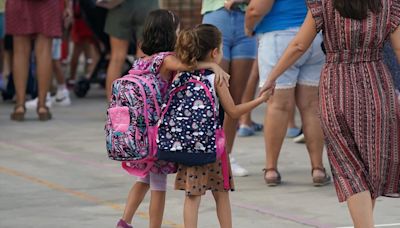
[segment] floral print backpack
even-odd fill
[[[135,70],[131,69],[128,75],[114,81],[112,87],[112,97],[107,110],[107,119],[105,127],[106,135],[106,145],[109,158],[119,161],[123,161],[122,164],[123,168],[127,169],[127,164],[139,166],[142,169],[137,169],[136,173],[129,172],[137,176],[145,176],[152,167],[155,160],[157,151],[156,140],[157,133],[155,129],[161,113],[160,109],[161,97],[159,87],[153,72],[144,70]]]

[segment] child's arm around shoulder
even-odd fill
[[[229,87],[229,83],[230,75],[225,72],[218,64],[211,62],[199,62],[196,66],[192,67],[189,66],[181,62],[178,58],[173,55],[168,55],[170,56],[166,56],[161,67],[161,72],[165,72],[184,71],[188,71],[202,69],[210,69],[215,73],[216,77],[215,79],[219,85],[225,83]]]
[[[250,111],[262,103],[267,101],[270,97],[273,91],[269,90],[268,90],[260,94],[260,96],[249,102],[237,105],[234,103],[233,98],[232,98],[228,88],[224,84],[222,85],[215,85],[216,90],[219,98],[219,100],[226,113],[231,117],[235,119]]]

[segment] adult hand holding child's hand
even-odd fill
[[[260,93],[259,91],[260,97],[264,92],[269,91],[271,92],[271,97],[274,93],[275,87],[276,86],[276,82],[274,81],[267,80],[264,84],[260,90]]]

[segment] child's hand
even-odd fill
[[[269,89],[269,90],[262,92],[259,97],[265,102],[267,102],[271,96],[272,94],[272,89]]]
[[[224,83],[225,83],[227,87],[229,87],[229,83],[230,75],[225,72],[218,64],[213,64],[211,68],[215,75],[215,80],[216,84],[220,86]]]
[[[275,88],[276,84],[276,82],[274,81],[267,80],[264,84],[262,88],[261,87],[259,94],[260,92],[260,96],[263,92],[270,90],[271,90],[271,95],[275,94],[274,93]]]

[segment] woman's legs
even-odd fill
[[[111,52],[111,56],[109,64],[107,70],[106,86],[106,90],[107,98],[110,98],[111,94],[111,90],[112,84],[113,81],[121,76],[121,72],[128,52],[129,45],[129,41],[110,36]]]
[[[124,213],[122,218],[125,222],[130,224],[132,221],[133,216],[135,213],[137,209],[143,200],[146,194],[150,187],[149,184],[141,182],[136,182],[132,187],[128,195],[128,197],[125,208]]]
[[[78,64],[79,64],[79,58],[82,52],[83,52],[83,48],[84,48],[83,44],[75,42],[73,48],[72,57],[71,55],[70,70],[70,80],[76,80]]]
[[[232,221],[231,208],[229,196],[229,192],[222,192],[212,191],[216,204],[217,215],[219,220],[220,226],[222,228],[231,228],[232,226]]]
[[[16,105],[18,108],[14,111],[20,113],[24,112],[24,108],[22,107],[25,103],[26,87],[30,63],[31,43],[31,36],[13,36],[13,58],[12,65],[14,81],[16,92]]]
[[[295,121],[296,106],[293,106],[291,110],[289,112],[289,118],[290,116],[288,123],[288,129],[293,128],[297,128]]]
[[[256,92],[258,84],[259,78],[258,65],[258,61],[254,61],[247,84],[242,97],[242,103],[245,103],[250,101],[254,99]],[[251,112],[248,113],[243,115],[239,120],[241,125],[245,125],[250,127],[252,125]]]
[[[296,102],[300,112],[302,120],[302,126],[303,132],[305,136],[306,141],[306,145],[309,153],[312,168],[317,168],[315,167],[323,168],[323,160],[322,158],[324,143],[323,133],[318,116],[318,87],[312,86],[298,85],[296,88]],[[322,177],[326,174],[319,170],[314,170],[313,177]]]
[[[149,210],[150,220],[150,228],[160,228],[162,224],[163,215],[164,213],[166,192],[164,191],[156,191],[152,190],[151,193],[150,206]]]
[[[198,212],[200,204],[201,198],[201,196],[186,196],[184,204],[184,227],[187,228],[197,228],[198,220]]]
[[[98,46],[94,43],[90,41],[88,41],[89,57],[91,60],[92,61],[88,64],[87,71],[87,75],[91,76],[93,73],[100,59],[100,52]]]
[[[49,111],[45,108],[46,96],[48,91],[50,87],[52,76],[52,38],[46,36],[41,34],[38,34],[35,43],[35,51],[37,67],[38,89],[38,113],[46,113]]]
[[[252,67],[254,60],[250,59],[235,59],[231,61],[229,74],[231,75],[230,81],[230,85],[229,90],[233,99],[236,104],[240,104],[242,100],[243,93],[246,87],[249,75],[249,70]],[[227,115],[225,115],[224,126],[225,136],[226,134],[227,150],[231,154],[235,138],[238,119],[234,119]]]
[[[365,191],[354,195],[350,197],[347,201],[348,206],[353,222],[355,228],[373,228],[374,226],[373,211],[373,201],[371,197],[371,195],[369,191]]]
[[[249,75],[249,70],[252,67],[254,60],[250,59],[235,59],[231,61],[229,74],[231,75],[230,81],[230,85],[229,89],[235,104],[240,104],[242,99],[243,93],[247,83]],[[234,119],[227,115],[225,115],[224,124],[224,129],[226,137],[226,151],[231,154],[236,134],[238,119]],[[234,176],[248,176],[248,171],[238,165],[232,157],[231,168],[232,166],[232,172]]]
[[[290,117],[291,119],[290,112],[293,108],[295,104],[295,97],[294,99],[295,88],[289,89],[276,89],[274,96],[271,97],[268,103],[268,107],[266,111],[264,122],[265,129],[264,130],[264,136],[266,147],[266,169],[277,169],[278,159],[282,144],[285,137],[289,119]],[[270,171],[266,173],[266,178],[274,178],[279,175],[275,172]]]

